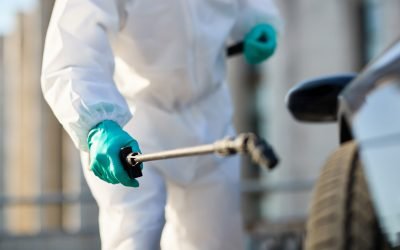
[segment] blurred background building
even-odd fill
[[[277,0],[285,22],[285,30],[281,38],[276,56],[262,66],[252,67],[246,65],[241,57],[229,59],[229,76],[236,108],[236,124],[239,131],[253,131],[264,136],[274,146],[282,161],[278,168],[272,172],[262,171],[243,159],[243,207],[248,249],[298,249],[304,227],[312,187],[326,156],[337,146],[335,125],[317,125],[296,123],[285,109],[284,99],[288,90],[296,83],[309,78],[343,72],[358,72],[363,65],[397,37],[400,20],[400,1],[392,0]],[[42,98],[40,86],[40,70],[44,39],[54,0],[38,0],[36,6],[29,12],[18,14],[14,28],[0,39],[0,249],[99,249],[97,221],[97,207],[83,179],[78,153]]]

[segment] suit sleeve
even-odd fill
[[[122,2],[117,0],[57,0],[55,4],[47,33],[44,52],[41,82],[44,96],[57,118],[72,139],[78,149],[88,151],[87,136],[90,129],[103,120],[112,120],[116,122],[122,127],[130,120],[131,114],[125,100],[119,92],[113,80],[114,66],[114,59],[111,42],[120,29],[123,22]]]
[[[244,36],[257,24],[264,23],[272,25],[278,33],[282,31],[283,23],[281,19],[280,14],[273,0],[239,0],[239,9],[237,18],[234,26],[231,32],[230,40],[234,43],[238,42],[243,40]]]

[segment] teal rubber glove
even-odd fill
[[[133,187],[139,187],[139,182],[135,179],[131,179],[125,170],[119,158],[119,153],[121,148],[127,146],[131,146],[134,152],[140,152],[140,150],[137,141],[134,139],[115,122],[110,120],[105,120],[93,128],[89,133],[88,138],[88,142],[90,153],[91,162],[90,164],[90,168],[97,177],[109,183],[115,184],[120,183],[123,185]]]
[[[245,36],[244,43],[244,54],[246,61],[250,64],[258,64],[262,62],[272,56],[276,49],[277,45],[277,34],[275,30],[271,25],[267,24],[258,24]]]

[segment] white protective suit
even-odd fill
[[[208,143],[233,134],[231,102],[225,81],[225,49],[228,41],[240,41],[253,26],[259,23],[268,23],[276,26],[278,21],[277,10],[270,0],[58,0],[55,4],[46,40],[42,77],[42,87],[45,98],[57,117],[76,145],[83,153],[83,169],[88,183],[100,209],[99,223],[103,249],[151,250],[160,248],[160,236],[162,249],[187,250],[229,250],[242,249],[243,243],[239,204],[239,167],[237,158],[222,159],[214,156],[205,156],[146,163],[144,167],[144,176],[139,179],[140,187],[135,189],[103,182],[87,169],[87,136],[90,129],[105,119],[114,120],[137,140],[143,153]]]

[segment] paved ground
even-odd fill
[[[72,250],[96,250],[100,249],[100,240],[96,232],[89,232],[77,234],[70,234],[60,232],[56,233],[50,233],[37,236],[0,236],[0,250]],[[304,233],[303,227],[303,223],[295,223],[293,224],[276,225],[260,224],[249,230],[246,242],[246,250],[302,250],[301,246]]]
[[[99,237],[95,234],[82,234],[78,235],[56,234],[52,234],[50,235],[30,237],[29,236],[19,237],[0,237],[0,250],[73,250],[100,250],[100,242]]]

